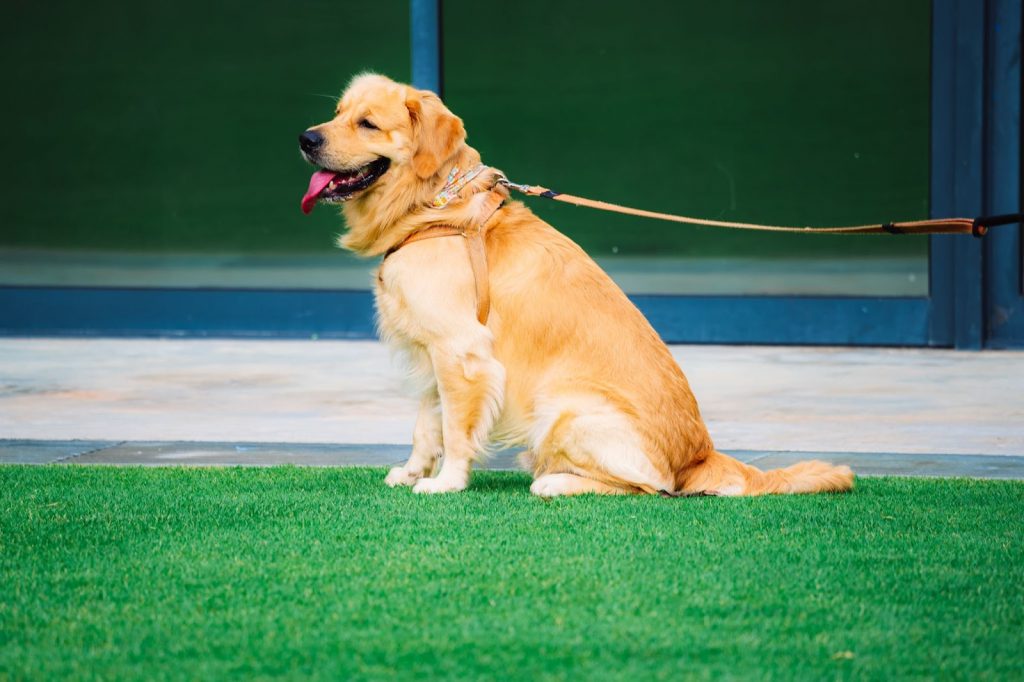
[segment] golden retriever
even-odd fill
[[[850,468],[811,460],[773,471],[761,471],[715,450],[685,376],[651,325],[621,290],[578,245],[533,214],[522,202],[510,201],[499,170],[485,167],[444,206],[434,200],[449,183],[453,167],[464,171],[480,165],[480,154],[467,144],[463,122],[434,95],[374,74],[358,75],[343,93],[332,119],[302,132],[299,143],[305,158],[317,167],[301,206],[306,213],[318,202],[341,203],[348,229],[339,244],[366,258],[387,254],[376,275],[375,292],[381,337],[406,355],[413,374],[422,381],[421,401],[409,461],[386,474],[387,485],[412,485],[417,494],[462,491],[469,482],[472,464],[494,443],[526,446],[522,461],[533,473],[532,493],[546,497],[584,493],[634,493],[747,495],[850,490],[854,478]],[[480,230],[487,272],[474,267],[465,238],[416,238],[439,224],[468,235]],[[491,309],[480,314],[480,298],[489,294]]]

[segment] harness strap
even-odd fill
[[[476,300],[476,315],[479,322],[486,325],[489,317],[490,305],[488,264],[486,254],[486,230],[490,222],[504,203],[504,197],[494,192],[489,192],[484,204],[482,212],[486,217],[478,226],[463,228],[445,224],[431,225],[411,233],[407,237],[387,251],[384,256],[384,260],[403,247],[414,242],[435,238],[457,236],[461,236],[465,238],[472,271],[474,276]]]
[[[500,183],[530,196],[538,196],[575,205],[624,214],[702,226],[776,232],[832,234],[970,234],[976,237],[983,237],[988,231],[989,227],[1022,221],[1021,213],[972,219],[966,218],[949,218],[887,223],[880,225],[866,225],[827,227],[802,227],[767,225],[703,219],[638,209],[556,192],[541,186],[512,183],[506,179],[499,179]]]

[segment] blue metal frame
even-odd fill
[[[952,216],[978,216],[981,212],[982,79],[984,4],[970,0],[934,0],[932,29],[931,212],[933,217]],[[956,236],[932,236],[930,240],[930,293],[933,314],[931,322],[932,337],[960,348],[980,348],[982,343],[981,245],[977,240]]]
[[[988,155],[986,160],[984,205],[986,214],[1015,213],[1021,211],[1021,64],[1022,13],[1020,0],[990,0],[988,7],[986,71],[987,75],[986,101],[990,105],[986,122]],[[988,298],[986,325],[987,346],[997,348],[1024,346],[1024,293],[1022,289],[1022,228],[1018,226],[995,229],[985,240],[985,287]]]
[[[1024,344],[1020,282],[1019,229],[995,229],[986,244],[966,237],[932,237],[930,243],[930,295],[918,298],[730,296],[633,296],[634,300],[663,337],[669,342],[940,346],[981,348],[988,332],[996,345]],[[994,208],[1019,204],[1019,64],[1005,66],[1014,48],[1019,61],[1019,0],[933,0],[931,213],[935,215],[976,215]],[[0,334],[369,338],[374,335],[372,295],[367,291],[337,291],[0,287]],[[418,86],[440,92],[442,87],[441,0],[411,0],[413,82]],[[991,315],[984,325],[984,285],[995,302],[1012,312],[1003,322]],[[1003,27],[1017,16],[1015,40]],[[1014,152],[985,153],[1010,146]],[[1016,94],[1005,84],[1016,78]],[[992,266],[983,280],[986,261]]]
[[[441,96],[443,84],[443,55],[441,9],[441,0],[411,0],[410,8],[411,28],[411,38],[412,82],[416,87],[429,90]]]
[[[1021,0],[935,0],[933,6],[932,183],[932,214],[936,216],[971,216],[1020,212],[1021,171],[1020,82]],[[1021,291],[1021,227],[998,227],[982,241],[952,237],[931,237],[932,334],[935,339],[949,337],[956,348],[1011,347],[1024,345],[1024,302]]]

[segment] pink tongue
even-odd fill
[[[328,184],[339,174],[332,171],[324,170],[318,170],[312,174],[308,188],[301,201],[301,209],[304,214],[309,214],[313,209],[319,195]]]

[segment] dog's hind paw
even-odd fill
[[[617,494],[623,491],[598,481],[569,473],[555,473],[541,476],[534,480],[530,488],[531,493],[542,498],[547,498],[588,493],[603,494]]]
[[[389,471],[385,479],[385,483],[390,487],[403,486],[411,486],[421,479],[421,476],[408,470],[403,466],[396,466]]]

